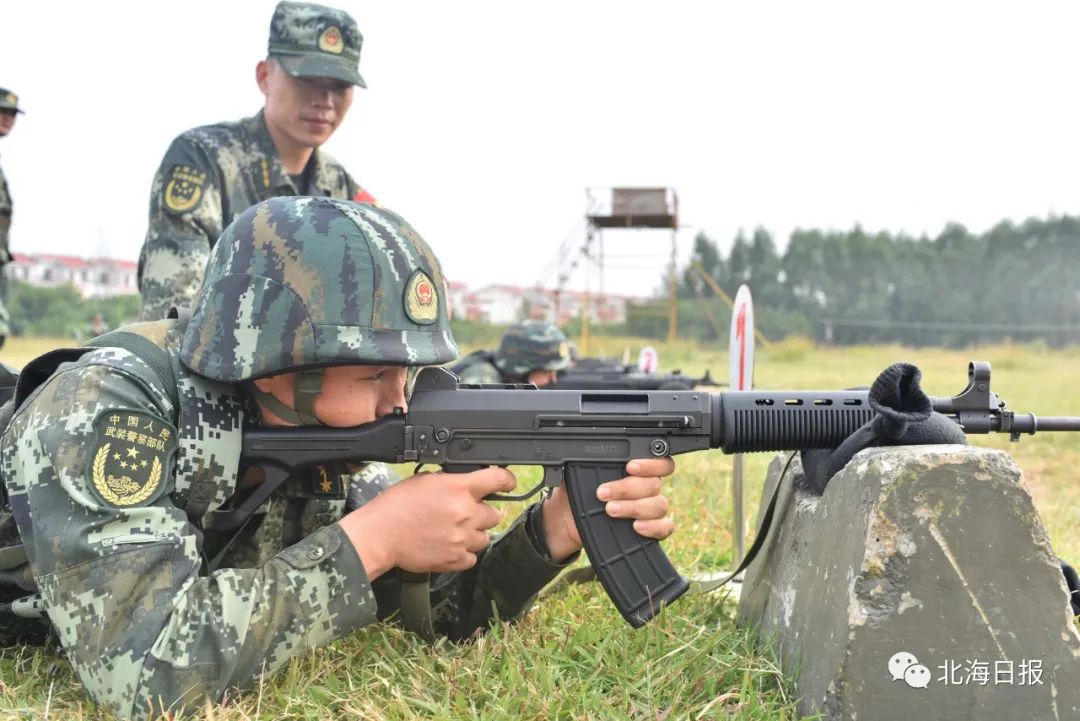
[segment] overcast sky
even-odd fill
[[[979,232],[1002,219],[1080,212],[1079,4],[1072,2],[792,2],[788,3],[650,2],[423,2],[338,0],[356,18],[365,38],[360,69],[368,83],[327,148],[383,203],[408,218],[434,247],[450,277],[477,286],[493,281],[533,285],[584,213],[586,186],[672,186],[681,198],[680,256],[688,255],[694,233],[703,229],[727,247],[738,229],[764,225],[784,241],[793,227],[867,228],[935,234],[950,219]],[[0,145],[0,159],[14,198],[13,250],[136,258],[144,236],[150,180],[171,138],[189,127],[251,115],[261,107],[253,66],[264,55],[273,0],[157,2],[55,2],[48,5],[4,0],[0,15],[0,85],[18,93],[26,113]],[[606,236],[605,249],[635,257],[612,261],[604,282],[608,291],[649,292],[668,253],[668,236],[625,232]]]

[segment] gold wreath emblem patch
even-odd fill
[[[94,422],[97,438],[97,447],[91,458],[89,473],[92,489],[105,504],[122,508],[144,505],[156,499],[168,484],[171,472],[170,464],[176,445],[176,429],[160,418],[141,411],[103,411]]]
[[[203,191],[207,178],[207,172],[183,165],[175,165],[171,170],[164,192],[164,204],[166,209],[174,213],[182,213],[190,211],[198,206],[203,196]]]
[[[336,26],[332,26],[325,29],[320,36],[318,40],[318,48],[323,51],[334,54],[342,54],[344,47],[341,32]]]
[[[404,305],[407,316],[415,323],[426,325],[434,323],[438,315],[439,297],[435,285],[431,279],[424,271],[417,269],[410,278],[405,289]]]
[[[148,475],[140,480],[128,475],[111,475],[106,469],[111,444],[107,443],[99,449],[95,457],[93,471],[93,483],[104,500],[115,506],[124,507],[137,505],[148,499],[159,486],[162,473],[162,466],[159,458],[154,457]]]

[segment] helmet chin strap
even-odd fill
[[[298,426],[309,426],[324,425],[315,415],[315,399],[322,390],[323,370],[319,368],[300,371],[295,374],[294,389],[294,397],[295,409],[287,406],[272,394],[259,389],[254,382],[249,384],[251,392],[259,403],[283,421]]]

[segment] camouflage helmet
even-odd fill
[[[440,265],[427,244],[401,217],[381,207],[327,198],[277,197],[252,206],[230,223],[213,249],[181,348],[181,361],[195,373],[217,381],[237,382],[285,372],[348,364],[437,365],[456,358],[458,352],[449,327]]]
[[[570,364],[569,345],[566,335],[555,325],[546,321],[530,320],[512,326],[503,336],[495,358],[495,364],[502,372],[512,376],[523,376],[534,370],[562,370]]]

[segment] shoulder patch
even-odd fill
[[[122,508],[148,505],[157,499],[171,484],[177,440],[177,433],[174,426],[161,418],[143,411],[123,410],[103,410],[94,418],[95,446],[89,458],[90,489],[105,505]]]
[[[174,214],[181,214],[195,209],[201,202],[205,185],[207,181],[207,172],[187,165],[177,164],[172,167],[165,182],[163,193],[163,205],[166,210]]]
[[[406,286],[404,296],[404,307],[407,315],[413,322],[423,325],[430,325],[436,321],[438,314],[439,296],[434,284],[429,276],[422,269],[418,269],[413,272]]]

